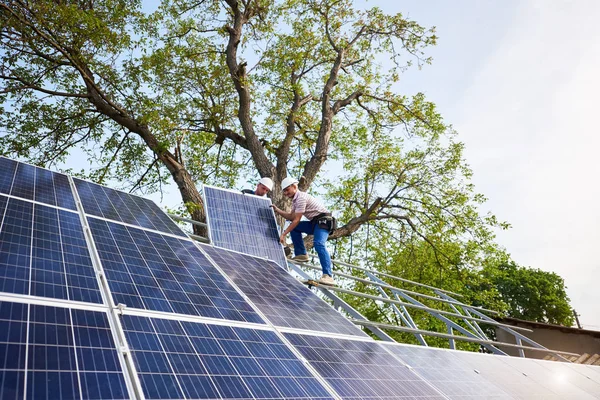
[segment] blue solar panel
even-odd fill
[[[476,399],[484,396],[489,399],[512,399],[513,397],[504,392],[500,387],[493,384],[484,378],[468,365],[462,362],[456,357],[454,352],[427,347],[420,347],[392,344],[381,342],[379,343],[399,357],[419,375],[445,395],[452,399],[463,399],[467,398]]]
[[[233,327],[124,315],[122,319],[127,338],[146,398],[153,399],[323,399],[331,399],[327,391],[285,344],[277,336],[274,332]]]
[[[122,303],[135,308],[260,323],[264,323],[260,317],[242,297],[210,263],[207,259],[191,241],[180,239],[93,218],[88,218],[92,233],[115,303]]]
[[[210,246],[201,245],[201,247],[267,317],[271,323],[277,326],[361,336],[366,336],[361,330],[285,271],[272,262]]]
[[[73,194],[67,176],[62,174],[25,164],[16,162],[2,157],[0,157],[0,193],[9,194],[13,196],[74,210],[76,209]]]
[[[273,212],[270,207],[271,203],[270,199],[251,195],[246,195],[226,190],[205,186],[204,191],[205,205],[212,243],[216,246],[272,260],[282,267],[286,268],[287,264],[283,248],[279,241],[279,233]]]
[[[0,292],[5,292],[96,303],[102,303],[99,286],[88,250],[78,214],[17,199],[0,196],[1,223],[0,228]]]
[[[159,208],[155,203],[150,200],[105,187],[89,182],[78,179],[74,179],[79,196],[83,205],[84,210],[87,214],[138,226],[162,232],[169,233],[180,236],[187,236],[168,215]]]
[[[375,341],[360,341],[295,334],[285,333],[286,337],[343,399],[445,399],[435,389],[405,366]]]
[[[5,302],[0,302],[0,358],[3,362],[0,367],[0,398],[4,400],[15,399],[93,399],[129,399],[121,367],[106,314],[98,312]]]

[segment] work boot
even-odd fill
[[[297,255],[293,257],[291,257],[291,260],[301,262],[308,262],[310,258],[309,257],[307,254],[300,254],[302,255]]]
[[[318,282],[322,284],[334,286],[336,285],[336,283],[333,278],[329,275],[327,274],[323,274],[321,278],[320,278]]]

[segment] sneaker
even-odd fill
[[[336,283],[333,278],[329,275],[327,274],[323,274],[321,278],[320,278],[318,282],[322,284],[334,286]]]
[[[303,254],[301,255],[297,255],[293,257],[291,257],[291,260],[301,262],[308,262],[310,258],[309,257],[307,254]]]

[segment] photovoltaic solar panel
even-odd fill
[[[233,327],[124,315],[122,319],[126,335],[146,398],[151,399],[332,399],[327,391],[294,354],[278,337],[274,332]]]
[[[0,366],[0,398],[4,400],[21,399],[130,399],[106,314],[101,312],[4,302],[0,303],[0,360],[4,360]]]
[[[93,218],[88,218],[93,237],[112,293],[115,304],[121,303],[134,308],[250,322],[264,323],[260,317],[233,287],[226,280],[191,241],[176,238]]]
[[[20,163],[1,157],[0,158],[0,193],[9,194],[13,196],[74,210],[76,209],[73,194],[67,176],[62,174],[51,171],[26,164]]]
[[[502,387],[502,389],[514,398],[521,399],[541,398],[548,399],[556,399],[560,398],[557,394],[545,386],[540,384],[502,361],[503,357],[486,354],[478,354],[467,352],[457,352],[456,357],[464,364],[479,371],[482,377],[496,385]]]
[[[389,353],[375,341],[360,341],[286,333],[285,337],[291,342],[319,373],[335,389],[342,399],[440,399],[446,398]]]
[[[102,302],[99,286],[88,250],[78,214],[21,200],[0,195],[0,292],[4,292],[95,303]]]
[[[155,203],[150,200],[105,187],[89,182],[78,179],[74,179],[76,187],[84,209],[87,214],[138,226],[158,231],[172,234],[180,236],[187,236],[169,216],[160,209]]]
[[[510,367],[531,379],[539,385],[545,387],[555,395],[556,398],[590,399],[588,400],[600,398],[600,385],[588,383],[585,387],[577,387],[578,383],[583,385],[583,380],[578,379],[577,374],[569,374],[569,369],[563,363],[563,368],[550,369],[546,366],[547,362],[538,361],[534,360],[517,357],[497,357],[498,361],[509,365]],[[561,363],[555,363],[560,365]]]
[[[286,267],[287,263],[282,246],[279,241],[279,235],[273,211],[270,207],[271,203],[269,198],[243,194],[216,188],[204,186],[204,195],[207,220],[210,230],[211,242],[216,246],[272,260],[282,267]]]
[[[201,245],[201,247],[267,317],[271,323],[277,326],[361,336],[366,336],[361,330],[285,271],[272,262],[210,246]]]
[[[504,392],[500,387],[493,384],[485,379],[470,366],[462,362],[456,357],[454,352],[427,347],[420,347],[400,345],[381,342],[379,343],[397,356],[408,365],[421,377],[434,386],[445,395],[451,399],[478,399],[484,397],[488,399],[512,399],[513,397]]]

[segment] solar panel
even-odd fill
[[[475,369],[480,373],[482,377],[500,387],[511,396],[522,399],[537,398],[551,399],[558,398],[556,393],[515,369],[502,361],[503,357],[486,354],[479,354],[468,352],[457,352],[456,356],[463,364]]]
[[[74,179],[75,184],[85,212],[87,214],[142,227],[153,230],[172,234],[180,236],[187,236],[169,216],[158,207],[155,203],[150,200],[115,190],[93,183],[78,179]]]
[[[76,398],[89,399],[130,399],[117,352],[105,313],[100,312],[15,303],[2,301],[0,305],[0,358],[3,362],[0,367],[0,398],[4,400],[15,399],[72,399]]]
[[[115,304],[121,303],[135,308],[249,322],[264,323],[260,317],[233,287],[226,280],[191,241],[172,237],[94,218],[88,218],[91,230],[113,297]]]
[[[337,392],[342,399],[411,399],[415,398],[424,399],[442,399],[446,398],[389,353],[375,341],[361,341],[286,333],[285,337],[291,342],[318,372]]]
[[[144,317],[123,315],[123,324],[145,396],[150,399],[293,399],[332,399],[328,392],[274,332],[268,331]]]
[[[2,157],[0,157],[0,193],[9,194],[16,197],[74,210],[76,210],[73,194],[67,176],[65,175],[30,165],[16,162]]]
[[[561,363],[552,363],[560,365],[557,367],[551,367],[545,363],[539,361],[517,357],[497,357],[499,361],[507,364],[512,368],[536,382],[538,384],[547,388],[554,393],[557,398],[596,399],[600,394],[600,385],[590,382],[586,382],[575,374],[570,372],[567,366]]]
[[[0,196],[1,221],[0,226],[0,291],[4,292],[95,303],[102,303],[99,286],[87,247],[78,214],[17,199]]]
[[[504,392],[500,387],[493,384],[485,379],[472,368],[462,362],[455,356],[455,352],[426,347],[418,347],[380,342],[380,344],[397,356],[413,369],[418,375],[434,386],[445,395],[452,399],[462,399],[469,398],[476,399],[484,396],[489,399],[512,399],[513,397]]]
[[[277,326],[361,336],[367,336],[361,330],[285,271],[270,261],[204,245],[199,245],[267,317],[273,325]]]
[[[286,267],[287,263],[279,237],[278,229],[272,209],[270,208],[271,200],[267,198],[244,194],[208,186],[204,186],[204,197],[211,242],[216,246],[272,260],[282,267]]]

